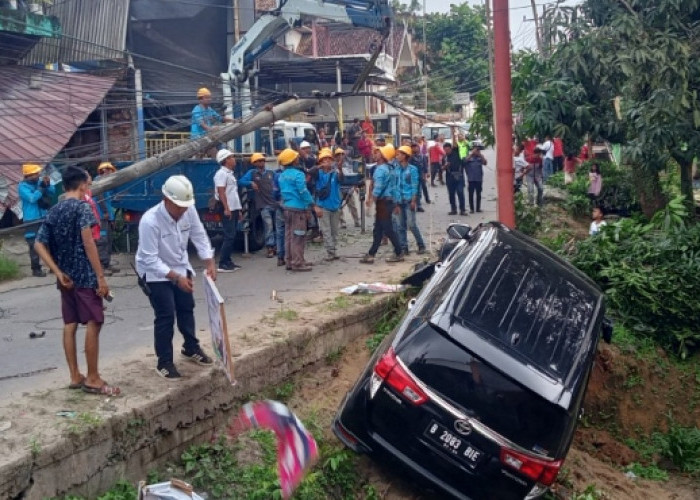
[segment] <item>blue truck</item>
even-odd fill
[[[161,188],[167,178],[173,175],[185,175],[192,183],[195,195],[195,205],[206,230],[215,244],[222,236],[222,214],[209,211],[209,201],[214,194],[213,176],[220,167],[213,159],[187,159],[154,173],[126,183],[111,191],[110,195],[114,209],[121,210],[127,234],[127,252],[133,251],[132,246],[136,239],[138,224],[143,213],[161,201],[162,197]],[[236,245],[239,250],[246,250],[245,238],[247,238],[247,250],[256,251],[264,247],[265,242],[264,225],[260,212],[255,207],[255,193],[252,189],[239,187],[239,194],[243,209],[243,219],[239,224]],[[352,161],[352,174],[346,174],[343,185],[360,185],[364,188],[363,179],[364,167],[360,161]],[[246,161],[239,160],[234,171],[237,179],[243,176],[252,166]],[[130,163],[117,163],[117,168],[129,167]]]
[[[161,187],[167,178],[173,175],[185,175],[192,183],[195,194],[195,206],[210,237],[215,241],[222,233],[221,214],[212,212],[208,208],[210,198],[214,195],[213,176],[220,167],[213,159],[187,159],[179,162],[172,166],[120,186],[110,192],[113,208],[121,210],[127,233],[127,251],[133,251],[131,247],[135,240],[138,224],[144,212],[161,201],[162,197]],[[264,225],[259,213],[255,208],[253,189],[239,188],[239,193],[243,207],[244,218],[240,223],[237,235],[237,245],[239,249],[244,248],[244,239],[247,234],[249,251],[256,251],[264,246]],[[249,163],[244,163],[239,161],[235,171],[236,177],[239,178],[251,167]],[[118,163],[117,168],[129,167],[130,163]]]

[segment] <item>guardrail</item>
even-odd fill
[[[190,141],[190,132],[173,132],[145,131],[145,137],[147,157],[151,157],[164,152],[174,147],[181,145]]]

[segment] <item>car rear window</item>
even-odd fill
[[[522,447],[540,454],[556,457],[565,444],[563,439],[571,422],[571,417],[557,405],[551,403],[513,380],[463,347],[459,347],[426,323],[401,349],[399,355],[416,377],[453,404],[494,431]]]
[[[476,333],[500,344],[505,351],[515,354],[549,376],[562,381],[575,366],[587,344],[591,342],[590,324],[598,305],[598,297],[569,280],[558,265],[529,251],[513,251],[506,245],[501,243],[492,247],[479,263],[469,283],[464,289],[463,296],[455,311],[455,315]]]

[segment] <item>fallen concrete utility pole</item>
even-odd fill
[[[91,189],[93,196],[114,189],[126,183],[169,167],[198,153],[222,143],[269,125],[276,121],[318,105],[318,99],[291,99],[246,118],[242,123],[228,124],[220,127],[203,137],[173,148],[158,155],[139,161],[104,178],[93,182]],[[42,223],[43,218],[32,222],[0,230],[0,236],[23,232]]]
[[[291,115],[305,110],[319,103],[314,99],[292,99],[260,112],[247,118],[242,123],[228,124],[220,127],[203,137],[173,148],[161,154],[136,162],[128,167],[119,170],[113,174],[93,182],[91,189],[94,195],[111,190],[123,184],[166,168],[192,156],[201,151],[206,150],[219,144],[251,132]]]

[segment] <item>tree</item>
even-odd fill
[[[513,59],[513,108],[522,119],[517,129],[521,134],[542,136],[551,133],[562,136],[568,149],[573,151],[583,136],[623,143],[625,160],[633,170],[643,212],[649,217],[666,204],[658,175],[673,161],[681,168],[681,189],[688,204],[692,203],[691,167],[700,149],[700,100],[697,90],[700,86],[700,0],[588,0],[575,7],[556,5],[546,10],[542,20],[546,56],[535,53],[516,54]],[[476,121],[488,128],[490,111],[480,104]]]
[[[681,189],[688,203],[692,203],[692,188],[690,174],[693,159],[700,148],[700,102],[697,92],[700,85],[700,2],[696,0],[621,0],[614,2],[599,0],[588,0],[572,11],[564,23],[552,20],[553,31],[559,42],[551,57],[554,73],[581,83],[585,89],[598,126],[596,132],[607,139],[624,137],[626,154],[639,184],[641,202],[645,214],[651,215],[665,204],[658,176],[671,160],[677,162],[681,170]]]
[[[482,7],[472,7],[466,2],[459,5],[451,4],[449,13],[433,13],[426,16],[426,32],[429,86],[429,94],[436,100],[435,104],[450,105],[453,92],[468,92],[475,93],[488,85],[488,73],[485,17]]]

